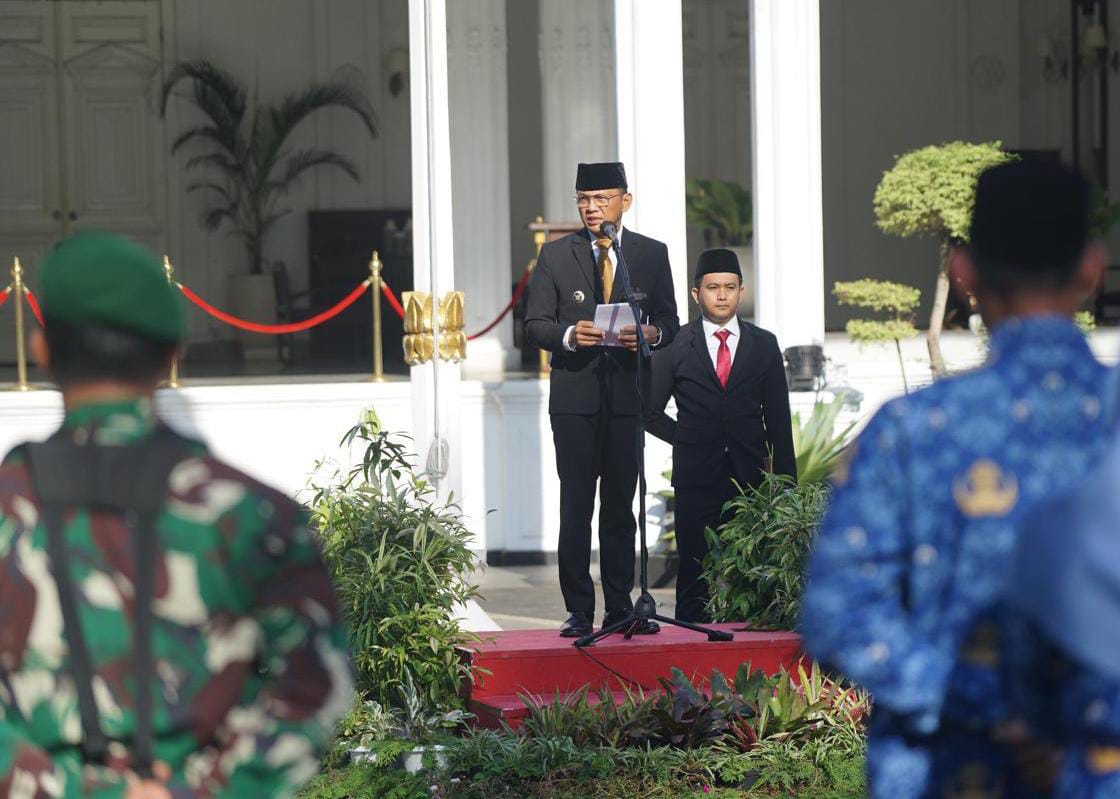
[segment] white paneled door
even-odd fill
[[[119,0],[115,2],[0,0],[0,287],[6,284],[13,256],[19,256],[29,271],[34,286],[34,269],[45,250],[59,238],[77,230],[95,228],[127,234],[162,253],[166,237],[166,206],[163,125],[158,113],[162,52],[159,0]],[[11,313],[0,312],[0,363],[14,359]]]

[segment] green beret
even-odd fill
[[[131,332],[159,341],[177,343],[184,339],[184,316],[178,289],[169,284],[160,262],[150,251],[135,242],[104,232],[83,232],[61,242],[48,254],[38,272],[42,309],[47,323],[56,320],[76,326],[104,326]]]

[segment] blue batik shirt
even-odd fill
[[[875,702],[867,757],[872,795],[892,798],[958,792],[995,795],[1009,791],[1001,754],[987,744],[987,730],[1004,718],[1005,706],[998,677],[998,628],[993,614],[1006,584],[1017,521],[1038,498],[1071,484],[1088,469],[1102,436],[1105,369],[1093,356],[1081,331],[1065,317],[1042,316],[1008,320],[993,332],[989,357],[983,368],[947,379],[883,406],[850,449],[849,458],[834,477],[834,491],[815,546],[803,601],[802,631],[807,652],[872,691]]]

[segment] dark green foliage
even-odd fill
[[[753,207],[751,192],[733,181],[689,179],[686,189],[686,211],[689,222],[704,229],[709,246],[730,247],[750,244],[753,234]]]
[[[372,410],[343,439],[344,446],[365,445],[360,466],[331,472],[322,466],[311,482],[313,520],[321,536],[324,555],[349,625],[359,690],[383,707],[395,710],[398,720],[409,713],[412,704],[429,713],[434,709],[460,707],[459,688],[470,675],[455,646],[474,639],[462,633],[453,617],[454,608],[477,595],[468,578],[478,561],[469,548],[471,536],[456,505],[438,501],[432,486],[412,469],[403,440],[382,430]]]
[[[322,165],[341,170],[355,181],[360,178],[356,166],[349,158],[331,151],[311,148],[292,150],[288,139],[297,126],[314,113],[325,108],[341,108],[356,114],[372,138],[377,136],[376,114],[358,87],[332,80],[284,96],[278,103],[263,106],[236,77],[206,60],[180,62],[171,69],[163,85],[160,112],[165,115],[169,98],[179,83],[188,82],[191,90],[185,97],[205,116],[204,121],[182,132],[171,145],[172,155],[192,141],[207,148],[187,161],[186,170],[205,169],[213,176],[190,184],[187,191],[207,191],[215,202],[202,216],[202,225],[212,231],[227,222],[232,233],[244,241],[253,274],[262,272],[264,239],[276,221],[292,211],[278,205],[303,174]]]
[[[798,616],[805,568],[810,548],[827,501],[828,489],[824,483],[795,484],[789,477],[767,474],[758,488],[747,488],[727,505],[734,515],[716,531],[706,530],[710,551],[704,562],[704,575],[710,589],[709,610],[717,621],[747,621],[754,627],[762,629],[793,629]]]

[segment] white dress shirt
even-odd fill
[[[733,364],[741,332],[738,319],[734,317],[721,326],[703,317],[702,322],[707,347],[713,366],[718,369],[718,352],[720,345],[720,341],[715,334],[718,330],[727,330],[730,334],[727,338],[727,346],[730,352],[730,363]]]

